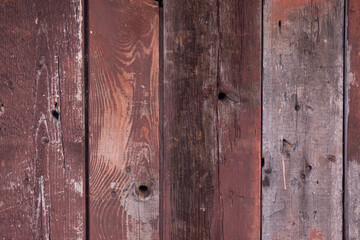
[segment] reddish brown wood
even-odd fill
[[[219,153],[218,168],[215,184],[215,194],[220,200],[215,209],[214,222],[212,226],[213,235],[211,239],[249,239],[253,240],[260,239],[260,195],[261,161],[260,151],[261,135],[261,0],[247,0],[243,1],[233,0],[221,0],[219,4],[219,38],[220,43],[219,54],[218,92],[226,94],[225,98],[217,104],[217,116]],[[218,227],[216,221],[223,226],[221,238],[217,237]]]
[[[360,201],[360,191],[359,187],[360,175],[360,109],[360,54],[360,33],[359,29],[360,15],[360,1],[352,0],[348,0],[347,13],[347,29],[346,76],[347,97],[346,102],[347,124],[346,133],[347,135],[346,148],[345,189],[345,209],[344,213],[345,217],[345,235],[346,239],[360,239],[360,225],[359,221],[360,217],[359,207]]]
[[[1,1],[0,6],[0,37],[1,41],[0,54],[1,63],[0,68],[0,234],[3,239],[84,239],[85,235],[84,226],[85,205],[84,182],[84,136],[83,77],[83,43],[82,39],[83,13],[81,1]]]
[[[181,1],[169,0],[164,2],[164,128],[163,201],[162,205],[163,215],[163,239],[260,239],[260,174],[261,92],[261,1],[235,1],[230,0],[210,1]]]
[[[90,30],[89,49],[90,53],[89,100],[90,180],[90,239],[158,239],[159,230],[159,106],[158,93],[159,83],[158,79],[159,71],[159,34],[158,3],[153,0],[136,0],[132,1],[124,0],[113,1],[103,0],[90,0],[89,5],[89,24]]]

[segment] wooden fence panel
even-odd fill
[[[83,10],[81,1],[31,1],[19,0],[17,1],[2,1],[0,7],[0,37],[1,41],[0,54],[1,63],[0,68],[0,231],[2,239],[85,239],[85,229],[84,158],[84,118],[83,85]]]
[[[0,2],[0,238],[13,239],[223,239],[359,239],[360,171],[360,130],[359,43],[360,1],[354,0],[307,0],[210,0],[206,1],[154,0],[90,0],[86,10],[82,0],[69,1],[18,0]],[[88,78],[88,146],[85,134],[84,81]],[[88,38],[89,63],[84,65],[84,38]],[[85,179],[87,153],[89,157],[89,179]],[[89,24],[83,20],[84,10],[89,19]],[[85,196],[85,186],[89,186],[89,195]],[[84,35],[84,23],[90,27]],[[84,66],[89,68],[89,74],[84,74]],[[261,162],[261,139],[263,158]]]
[[[90,56],[89,69],[89,119],[90,181],[89,185],[90,195],[89,205],[90,239],[158,239],[159,229],[159,98],[158,90],[159,86],[159,26],[158,3],[153,0],[121,0],[117,1],[91,0],[89,4],[89,52]]]
[[[163,225],[162,239],[260,239],[260,182],[261,82],[261,1],[181,1],[169,0],[164,2],[164,111],[163,128],[164,138],[162,142],[164,149],[163,163],[162,196]]]
[[[272,1],[264,0],[264,55],[263,66],[264,70],[263,89],[263,148],[264,162],[262,182],[262,215],[262,239],[342,239],[343,208],[342,204],[343,164],[342,150],[343,126],[343,54],[344,2],[339,0],[320,1],[295,0],[297,1],[279,0]]]
[[[349,0],[347,7],[347,29],[346,76],[346,88],[347,92],[345,120],[347,116],[347,126],[345,129],[347,135],[346,146],[345,193],[345,209],[344,213],[345,217],[345,239],[351,240],[360,238],[360,214],[359,210],[360,202],[360,164],[360,149],[359,140],[360,132],[360,77],[360,40],[359,24],[360,20],[360,1],[353,0]]]

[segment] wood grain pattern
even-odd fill
[[[342,197],[343,158],[342,154],[343,116],[343,49],[344,7],[343,1],[335,0],[326,1],[318,0],[309,1],[305,0],[280,0],[266,1],[264,7],[264,46],[263,113],[263,151],[265,164],[263,169],[262,188],[263,198],[262,235],[263,239],[342,239],[342,216],[343,212]]]
[[[158,3],[153,0],[120,0],[116,1],[104,0],[90,0],[89,5],[89,25],[90,29],[89,50],[90,56],[89,99],[90,195],[90,239],[158,239],[159,231],[159,97],[158,91],[159,85],[158,77],[159,73],[159,28]]]
[[[347,32],[346,75],[346,89],[347,93],[345,119],[347,119],[347,128],[345,129],[347,138],[346,143],[346,149],[345,190],[345,208],[344,212],[345,216],[345,239],[351,240],[360,238],[360,225],[359,221],[360,217],[359,207],[360,201],[360,190],[359,186],[360,176],[360,150],[359,145],[360,137],[360,104],[360,89],[359,85],[360,79],[360,41],[359,43],[360,35],[359,27],[360,17],[360,2],[358,1],[349,0],[347,6]]]
[[[0,37],[1,41],[0,54],[1,63],[0,68],[0,233],[2,239],[85,239],[84,221],[85,211],[84,176],[84,140],[83,73],[83,46],[82,35],[83,13],[81,1],[48,1],[44,0],[34,1],[16,0],[18,1],[1,1],[0,6]]]
[[[260,239],[260,205],[261,159],[260,153],[261,149],[261,35],[261,1],[255,0],[221,0],[219,4],[219,46],[218,93],[225,94],[224,98],[217,103],[217,125],[219,150],[218,169],[215,184],[215,195],[220,201],[216,208],[212,228],[213,234],[211,239],[249,239],[253,240]],[[220,230],[216,222],[220,223],[223,229],[220,236],[214,234]]]
[[[164,152],[162,198],[163,223],[162,239],[260,239],[260,146],[261,116],[260,112],[261,92],[261,39],[260,35],[261,5],[260,1],[181,1],[169,0],[164,2],[164,117],[163,142]]]

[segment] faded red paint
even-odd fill
[[[319,230],[315,227],[311,232],[309,238],[308,236],[306,240],[323,240],[323,236],[322,231]]]
[[[275,0],[273,4],[271,5],[273,6],[272,11],[272,19],[275,21],[282,21],[287,19],[290,14],[294,14],[296,11],[300,13],[300,11],[303,7],[308,6],[321,5],[323,4],[323,0],[290,0],[292,1],[286,0]]]

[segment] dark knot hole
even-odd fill
[[[135,191],[137,196],[141,198],[146,198],[151,194],[151,190],[150,186],[149,186],[146,184],[143,183],[137,186]]]
[[[140,185],[139,187],[139,191],[142,193],[146,193],[148,191],[148,187],[144,185]]]
[[[220,92],[218,95],[218,99],[221,101],[224,101],[227,97],[227,96],[224,92]]]
[[[59,120],[60,113],[56,110],[52,110],[51,113],[53,117],[57,120]]]

